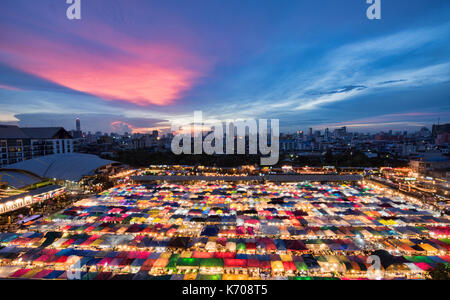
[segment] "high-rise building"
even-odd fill
[[[83,137],[83,134],[81,130],[81,122],[79,118],[76,118],[76,130],[72,131],[73,138],[79,139]]]
[[[342,128],[338,128],[334,130],[335,136],[338,137],[345,137],[347,134],[347,127],[340,127]]]
[[[447,133],[450,133],[450,122],[449,124],[435,125],[433,125],[432,130],[432,135],[435,139],[439,134]]]
[[[81,131],[81,122],[79,118],[77,118],[76,121],[76,131]]]

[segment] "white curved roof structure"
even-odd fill
[[[42,181],[42,178],[39,177],[29,173],[21,171],[9,170],[0,170],[0,183],[5,183],[9,186],[18,189],[20,189],[33,184],[38,183]]]
[[[7,169],[23,170],[37,175],[43,178],[55,178],[59,180],[80,181],[85,176],[93,175],[97,169],[117,162],[99,158],[98,156],[88,154],[74,153],[68,153],[66,154],[58,154],[40,157],[38,158],[25,161],[7,166]]]

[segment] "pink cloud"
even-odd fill
[[[143,106],[148,105],[170,105],[180,98],[184,92],[190,90],[206,70],[208,64],[196,56],[172,45],[143,42],[124,36],[100,25],[98,31],[80,31],[77,35],[83,43],[57,43],[41,37],[12,29],[8,29],[5,42],[0,45],[0,50],[10,58],[5,62],[16,68],[71,89],[100,97],[106,100],[121,100]],[[91,42],[90,48],[85,46]]]
[[[145,127],[138,127],[126,122],[120,121],[115,121],[110,124],[111,125],[111,129],[115,132],[130,132],[134,134],[135,133],[150,133],[156,130],[160,132],[164,132],[169,130],[167,129],[170,129],[170,127],[161,125],[163,126]]]
[[[21,89],[7,85],[0,84],[0,89],[11,91],[22,91]]]

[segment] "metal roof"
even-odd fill
[[[93,175],[96,170],[102,167],[112,164],[116,162],[99,158],[98,156],[88,154],[74,153],[68,153],[64,154],[56,154],[25,161],[7,166],[5,169],[10,169],[23,170],[37,175],[43,178],[55,178],[59,180],[80,181],[85,176]]]
[[[28,137],[18,126],[8,125],[0,125],[0,139],[19,139],[28,138]]]
[[[43,187],[33,190],[23,193],[11,196],[0,200],[0,203],[5,203],[29,196],[33,197],[39,195],[62,189],[64,187],[57,185],[51,185]]]
[[[0,170],[0,174],[1,178],[0,182],[5,183],[9,186],[18,189],[37,183],[42,181],[42,178],[22,171],[10,170]]]
[[[35,128],[20,128],[29,138],[36,139],[51,139],[55,137],[56,135],[62,131],[68,135],[64,128],[60,127],[37,127]]]
[[[59,134],[60,136],[64,136],[64,138],[71,138],[70,134],[62,127],[46,127],[24,128],[19,128],[18,126],[10,125],[0,125],[0,139],[28,139],[26,138],[35,139],[53,139]]]

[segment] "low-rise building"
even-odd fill
[[[424,154],[416,159],[410,161],[410,166],[413,171],[420,174],[427,174],[428,172],[439,171],[445,171],[450,169],[450,158],[444,155],[440,152],[429,152]]]
[[[23,128],[19,128],[18,126],[4,125],[0,125],[0,167],[48,155],[70,153],[74,152],[72,136],[62,127]]]

